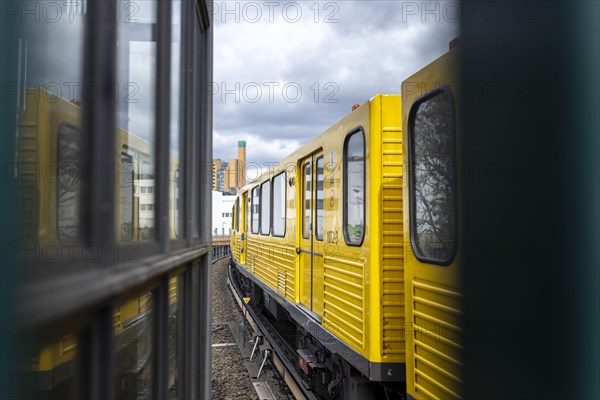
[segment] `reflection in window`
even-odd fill
[[[141,173],[136,185],[141,188],[139,196],[140,211],[139,216],[139,228],[142,240],[148,240],[154,237],[155,220],[154,207],[155,197],[153,193],[154,183],[153,165],[146,161],[143,161],[141,165]],[[148,191],[152,188],[152,192]]]
[[[410,130],[412,136],[413,155],[411,176],[412,180],[411,193],[414,202],[413,217],[413,236],[416,254],[430,261],[443,264],[450,262],[455,248],[455,211],[454,144],[454,117],[452,100],[448,92],[439,90],[413,106]]]
[[[311,207],[310,203],[311,199],[311,174],[310,163],[305,163],[303,170],[304,170],[303,177],[303,191],[304,189],[303,202],[304,206],[303,213],[303,237],[308,239],[310,237],[311,225]]]
[[[152,292],[147,292],[137,297],[131,298],[117,308],[114,317],[114,332],[115,368],[116,376],[115,383],[116,399],[145,399],[150,398],[152,385],[152,353],[153,349],[152,342],[153,309]]]
[[[261,190],[261,200],[260,221],[260,228],[261,234],[265,235],[269,235],[270,231],[270,203],[271,199],[270,192],[270,181],[266,181],[260,186]]]
[[[58,231],[59,239],[63,241],[73,241],[77,239],[78,235],[78,217],[80,190],[80,180],[78,177],[78,164],[80,157],[80,149],[78,143],[80,131],[74,126],[63,122],[59,129],[58,136],[58,189],[57,193],[58,199]]]
[[[118,14],[117,69],[118,94],[117,109],[117,138],[121,146],[127,146],[129,154],[135,154],[141,168],[135,178],[134,189],[138,196],[138,205],[137,236],[143,240],[155,239],[155,216],[154,212],[155,196],[154,192],[155,182],[154,152],[155,142],[155,119],[156,53],[155,30],[157,1],[151,0],[135,3],[135,18],[131,18],[132,5],[126,0],[118,0],[117,10]]]
[[[344,183],[345,187],[344,210],[344,232],[346,242],[351,245],[361,245],[364,236],[365,220],[365,206],[364,202],[365,190],[365,168],[364,137],[362,131],[358,130],[347,137],[346,141],[344,158],[345,162],[345,178]]]
[[[182,391],[181,385],[178,385],[179,377],[178,359],[184,359],[177,354],[182,354],[182,344],[178,338],[182,335],[183,321],[183,303],[179,300],[183,298],[183,273],[169,278],[169,306],[168,329],[168,383],[169,399],[183,398],[182,394],[177,393]]]
[[[175,0],[170,4],[172,5],[171,44],[171,85],[170,108],[170,136],[171,149],[170,154],[171,160],[170,164],[171,170],[171,175],[175,179],[171,183],[171,192],[175,194],[170,201],[170,209],[173,220],[172,224],[174,235],[172,233],[171,238],[181,238],[184,236],[183,231],[182,215],[183,205],[183,176],[180,169],[183,140],[183,136],[181,133],[181,111],[180,106],[181,88],[181,31],[182,27],[181,20],[181,0]]]
[[[317,240],[323,240],[323,217],[324,209],[323,211],[324,191],[324,159],[321,155],[316,162],[316,173],[317,171],[316,186],[316,230],[315,232]]]
[[[273,236],[284,236],[285,232],[286,204],[286,174],[283,172],[273,178]]]
[[[133,239],[134,230],[133,219],[133,208],[134,190],[133,179],[134,175],[133,162],[133,158],[126,154],[121,154],[120,183],[120,221],[121,241],[128,241]]]
[[[252,206],[251,204],[252,211],[251,232],[256,234],[257,232],[258,234],[259,220],[259,211],[260,201],[258,191],[258,186],[253,189],[252,190]]]

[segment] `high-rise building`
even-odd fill
[[[226,184],[226,171],[229,164],[219,159],[215,159],[217,160],[213,160],[213,190],[224,192],[227,189]]]
[[[241,140],[238,143],[238,158],[232,158],[228,163],[218,159],[213,160],[213,190],[224,192],[234,192],[246,184],[246,142]]]

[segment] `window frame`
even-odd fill
[[[346,245],[354,247],[361,247],[364,242],[367,222],[366,219],[366,178],[367,174],[366,137],[362,126],[357,126],[357,127],[348,132],[344,138],[343,153],[343,227],[343,234]],[[347,229],[348,227],[348,214],[347,205],[348,195],[347,188],[348,178],[347,174],[348,170],[347,159],[347,154],[348,144],[351,137],[359,133],[362,135],[363,143],[362,147],[364,160],[363,177],[363,190],[365,193],[365,199],[363,202],[362,212],[364,225],[360,241],[356,243],[349,241]]]
[[[312,169],[312,164],[311,159],[308,159],[304,164],[303,162],[301,171],[302,175],[301,181],[302,187],[302,192],[301,190],[302,196],[301,198],[302,202],[302,224],[301,228],[302,232],[302,239],[310,239],[310,232],[311,230],[309,226],[308,234],[305,236],[306,212],[306,168],[307,166]],[[312,212],[312,203],[308,209]],[[312,201],[312,189],[311,194],[309,201]],[[312,171],[309,171],[309,177],[312,173]],[[312,223],[312,217],[311,220]]]
[[[259,234],[260,230],[260,196],[259,185],[257,185],[251,189],[251,199],[250,216],[251,220],[250,227],[250,232],[253,234]],[[254,197],[255,199],[254,192],[256,190],[258,191],[256,197],[257,199],[258,197],[258,207],[257,214],[258,216],[256,226],[256,230],[254,230]]]
[[[416,240],[416,196],[414,188],[415,154],[414,124],[417,110],[422,103],[438,95],[447,95],[451,105],[451,127],[452,131],[451,136],[452,155],[455,167],[457,158],[456,145],[456,116],[455,99],[453,93],[447,85],[441,85],[417,98],[411,106],[409,113],[407,126],[409,154],[408,173],[409,197],[409,229],[411,248],[415,256],[420,262],[442,266],[449,266],[455,260],[458,248],[458,212],[457,183],[456,168],[453,168],[452,178],[453,192],[452,196],[454,217],[454,240],[450,255],[446,260],[433,259],[425,256],[422,252]]]
[[[273,176],[271,186],[271,235],[274,237],[285,237],[286,233],[287,223],[287,205],[286,207],[287,202],[286,171],[284,170]],[[284,190],[283,199],[283,209],[284,215],[283,222],[284,220],[283,227],[283,234],[279,235],[275,234],[274,225],[274,194],[275,192],[274,187],[274,183],[275,179],[282,175],[283,175],[283,180],[282,182]]]

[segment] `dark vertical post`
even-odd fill
[[[82,189],[80,209],[82,236],[85,243],[98,249],[101,255],[99,261],[103,266],[112,263],[112,248],[115,237],[114,229],[115,163],[115,115],[116,48],[117,32],[116,19],[117,2],[113,0],[88,0],[85,22],[82,121],[81,165]]]
[[[155,210],[156,215],[158,238],[162,252],[168,252],[169,248],[170,228],[169,224],[170,158],[170,129],[171,61],[171,2],[163,1],[157,1],[157,81],[155,99],[156,133],[155,152],[157,160],[156,176],[157,180],[158,192],[156,200],[157,206]]]
[[[213,106],[212,91],[207,91],[213,79],[213,25],[211,20],[212,16],[208,12],[208,23],[200,37],[200,42],[202,71],[199,90],[201,95],[202,122],[199,148],[201,172],[198,182],[202,204],[199,215],[200,234],[201,240],[209,246],[212,241],[211,221],[212,215],[212,175],[208,176],[208,165],[212,165],[212,150]],[[210,246],[203,258],[202,256],[199,273],[200,315],[200,359],[199,372],[200,386],[200,399],[210,399],[211,393],[211,276],[212,269]]]
[[[152,391],[154,399],[168,399],[168,374],[169,370],[168,355],[168,323],[169,301],[169,276],[162,278],[155,294],[155,299],[154,309],[155,317],[153,323],[153,338],[154,342],[153,355],[153,386]]]

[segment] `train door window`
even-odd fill
[[[120,233],[121,241],[128,241],[133,239],[134,221],[134,190],[133,180],[134,176],[133,159],[129,154],[121,154],[120,179]]]
[[[273,227],[272,232],[273,236],[281,237],[285,236],[286,208],[286,172],[282,172],[273,178],[273,208],[272,221]]]
[[[260,200],[258,192],[259,188],[258,186],[252,189],[252,203],[251,207],[252,211],[251,232],[256,235],[259,231],[259,212]]]
[[[364,238],[365,224],[365,143],[363,130],[359,128],[350,133],[345,139],[344,148],[344,208],[343,212],[344,222],[344,233],[345,241],[348,245],[355,246],[361,246]]]
[[[447,266],[454,257],[456,249],[456,209],[454,123],[454,105],[452,96],[448,88],[440,88],[428,93],[413,105],[410,112],[408,125],[411,155],[410,171],[411,217],[411,243],[415,254],[419,260]]]
[[[316,198],[316,204],[315,235],[317,240],[323,240],[323,221],[324,211],[323,207],[324,197],[324,160],[323,156],[319,156],[316,161],[316,190],[315,194]]]
[[[304,204],[303,213],[303,237],[307,239],[310,237],[311,225],[311,203],[310,205],[311,197],[311,172],[310,163],[306,163],[303,168],[303,206]]]
[[[80,150],[78,143],[78,139],[80,132],[78,128],[67,123],[63,123],[59,128],[58,137],[58,182],[57,199],[58,209],[57,228],[58,236],[61,241],[75,241],[78,237],[78,223],[79,219],[78,215],[80,194],[80,180],[77,175]]]
[[[237,233],[238,231],[239,233],[240,229],[241,211],[239,201],[239,196],[236,200],[235,205],[235,228],[234,228]]]
[[[261,191],[260,197],[261,197],[260,223],[260,233],[263,235],[270,235],[270,215],[271,211],[270,208],[271,197],[270,193],[271,189],[270,185],[270,181],[266,181],[260,185]]]

